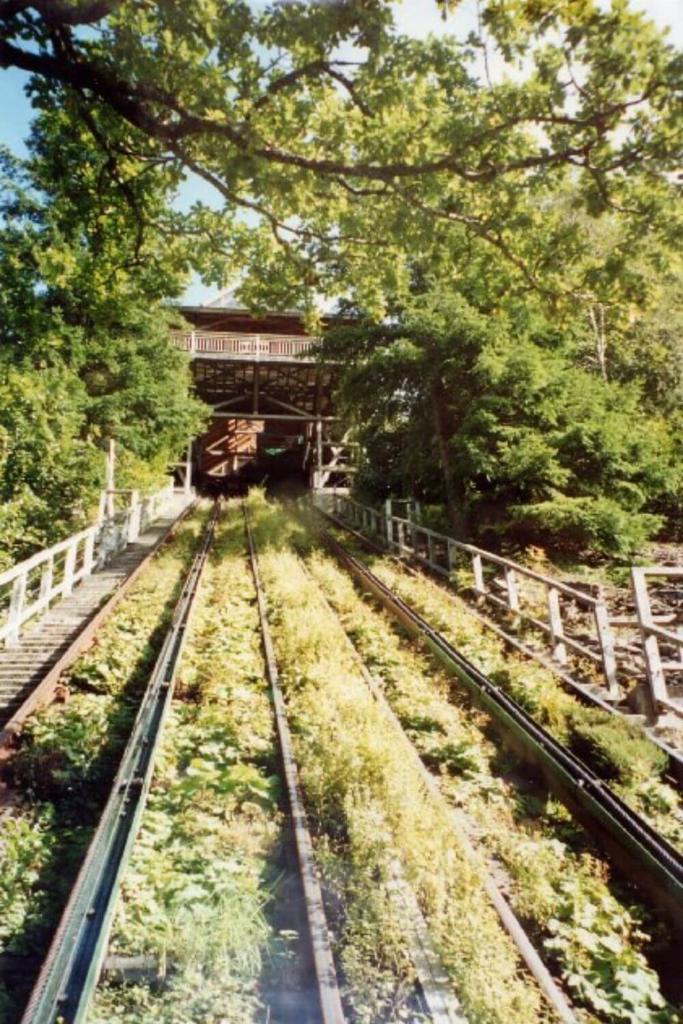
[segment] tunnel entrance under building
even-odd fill
[[[172,341],[190,354],[195,391],[213,409],[210,423],[204,434],[193,442],[190,459],[193,482],[204,493],[236,493],[255,483],[267,481],[271,487],[281,481],[318,489],[348,487],[355,469],[355,447],[336,412],[334,398],[338,369],[333,365],[321,365],[315,358],[316,339],[304,332],[301,312],[293,310],[254,317],[227,291],[203,307],[181,307],[180,311],[193,328],[173,332]]]

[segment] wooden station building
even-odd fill
[[[354,469],[353,449],[334,409],[335,368],[318,364],[312,350],[317,340],[305,332],[301,312],[294,310],[254,316],[236,301],[232,292],[227,290],[205,305],[179,307],[192,329],[172,333],[174,343],[190,354],[197,395],[213,408],[212,420],[206,432],[194,441],[183,475],[191,474],[198,488],[209,491],[233,490],[252,482],[281,477],[298,477],[312,488],[347,487]]]

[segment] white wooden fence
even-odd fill
[[[612,621],[604,598],[581,590],[476,546],[462,542],[392,513],[391,501],[382,511],[362,504],[343,494],[321,492],[315,495],[316,504],[364,533],[381,541],[400,556],[412,558],[449,579],[463,567],[469,570],[469,590],[478,597],[507,612],[516,625],[540,632],[554,661],[562,666],[567,664],[571,653],[596,665],[604,681],[605,695],[610,700],[622,700],[633,674],[627,670],[621,675],[618,660],[620,648],[615,639],[613,624],[625,625],[623,618]],[[669,622],[678,616],[657,616],[652,613],[647,585],[647,576],[683,580],[683,569],[656,568],[632,568],[632,584],[642,645],[641,655],[645,667],[653,708],[683,714],[683,700],[674,696],[667,685],[667,671],[683,679],[683,630],[665,629],[662,620]],[[669,660],[663,657],[659,646],[663,644]],[[621,653],[628,653],[626,644]],[[671,659],[672,649],[677,656]]]
[[[171,332],[171,341],[179,348],[188,352],[191,356],[220,355],[253,358],[257,360],[263,358],[277,360],[289,359],[302,356],[312,348],[316,340],[306,336],[263,334],[249,334],[191,331],[189,332]]]
[[[0,641],[9,647],[17,644],[23,625],[48,608],[52,602],[70,594],[77,585],[94,571],[102,567],[129,543],[133,543],[152,521],[164,514],[173,498],[173,484],[169,484],[153,495],[141,499],[137,491],[118,491],[113,493],[128,498],[126,507],[110,516],[105,513],[107,493],[103,492],[97,523],[34,555],[0,574]]]

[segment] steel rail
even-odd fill
[[[219,511],[217,503],[205,530],[202,543],[187,574],[167,633],[144,694],[105,807],[22,1018],[21,1024],[82,1024],[101,971],[112,921],[116,895],[138,831],[150,784],[162,729],[172,698],[177,671],[197,590],[212,542]]]
[[[261,578],[257,550],[254,542],[247,504],[243,502],[242,507],[251,568],[256,594],[262,641],[268,679],[271,687],[277,732],[301,877],[321,1014],[322,1024],[344,1024],[345,1020],[336,972],[320,884],[316,868],[312,841],[308,825],[284,698],[269,624],[267,604]]]
[[[452,829],[468,860],[481,875],[483,886],[504,927],[512,939],[521,957],[562,1024],[576,1024],[577,1019],[562,991],[554,980],[505,897],[491,875],[482,868],[481,860],[468,837],[469,824],[464,813],[452,806],[441,790],[435,777],[425,764],[417,748],[406,732],[383,689],[366,665],[365,661],[345,627],[340,615],[318,584],[319,595],[331,614],[339,624],[348,649],[358,668],[374,700],[382,708],[395,731],[401,736],[429,793],[445,806],[452,824]],[[313,579],[308,568],[304,565],[305,572]]]
[[[683,930],[683,856],[609,787],[596,773],[534,720],[514,699],[482,673],[421,616],[386,585],[365,565],[325,531],[322,535],[324,543],[365,589],[374,595],[404,626],[411,634],[420,638],[431,653],[464,684],[477,704],[490,714],[494,722],[522,757],[539,770],[550,788],[584,827],[601,841],[616,865],[668,915],[676,929]]]

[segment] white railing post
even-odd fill
[[[83,575],[88,576],[92,574],[94,562],[95,528],[92,527],[85,540],[84,546],[83,565]]]
[[[46,605],[49,601],[52,592],[54,575],[54,559],[51,555],[42,568],[41,573],[39,595],[39,602]]]
[[[63,596],[67,596],[72,593],[74,584],[74,578],[77,554],[77,542],[73,539],[66,550],[63,581],[61,591]]]
[[[10,647],[18,644],[20,628],[22,623],[22,617],[24,609],[27,585],[27,572],[25,571],[15,578],[12,588],[8,616],[6,640],[6,646]]]
[[[553,651],[553,656],[558,663],[565,664],[567,660],[566,646],[564,642],[564,635],[559,594],[558,590],[554,587],[548,585],[547,592],[547,598],[550,633]]]
[[[196,351],[196,333],[193,329],[190,334],[190,339],[189,352],[193,355]]]
[[[127,543],[134,543],[138,538],[140,533],[141,509],[139,494],[139,490],[132,490],[131,493],[127,537]]]

